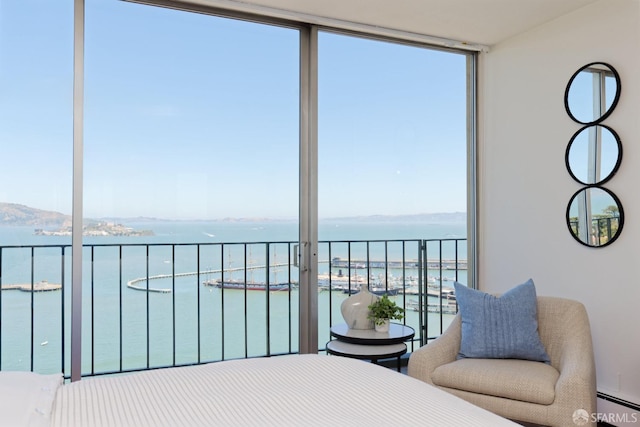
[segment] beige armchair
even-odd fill
[[[460,347],[461,331],[460,314],[456,317],[446,331],[437,339],[413,352],[409,360],[408,375],[434,385],[465,400],[511,420],[553,426],[595,425],[592,415],[596,412],[596,380],[591,335],[588,317],[584,307],[580,302],[554,297],[537,297],[539,335],[551,360],[551,365],[540,362],[509,359],[456,359]]]

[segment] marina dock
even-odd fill
[[[32,284],[9,284],[1,286],[1,290],[18,290],[24,292],[45,292],[61,290],[62,286],[61,284],[51,283],[45,280]]]
[[[364,269],[368,268],[375,269],[385,269],[383,268],[396,269],[407,268],[412,269],[419,268],[420,265],[418,260],[395,261],[393,260],[384,261],[370,260],[353,260],[349,261],[336,257],[331,260],[331,267],[338,268]],[[442,260],[427,260],[427,268],[433,270],[467,270],[467,260],[462,260],[444,259]]]

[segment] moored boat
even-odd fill
[[[255,282],[249,282],[230,280],[221,281],[217,279],[212,280],[203,281],[203,285],[208,286],[212,286],[224,289],[247,290],[251,290],[264,291],[268,289],[270,291],[287,291],[294,288],[294,284],[286,282],[284,283],[270,283],[270,284]]]

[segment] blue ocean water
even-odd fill
[[[83,373],[102,372],[284,353],[297,351],[298,291],[282,292],[240,291],[203,286],[202,281],[220,277],[205,271],[254,265],[277,264],[288,264],[293,259],[292,244],[282,243],[270,245],[258,244],[242,245],[238,242],[296,242],[298,231],[296,222],[189,222],[168,221],[127,223],[132,228],[153,230],[154,237],[86,237],[83,255]],[[0,231],[0,246],[21,245],[44,245],[48,247],[4,248],[0,254],[2,285],[46,281],[64,284],[64,291],[33,293],[8,290],[0,293],[0,368],[6,370],[33,370],[44,373],[69,372],[70,279],[71,263],[70,236],[35,236],[31,227],[2,227]],[[336,257],[377,261],[388,260],[418,260],[418,239],[444,239],[465,238],[466,224],[449,224],[335,221],[320,221],[319,275],[329,273],[329,260]],[[342,321],[339,305],[348,295],[340,291],[318,293],[320,348],[329,340],[329,326]],[[466,260],[466,242],[429,242],[428,257]],[[172,290],[168,293],[140,292],[127,287],[128,281],[149,276],[197,272],[202,274],[149,281],[149,287]],[[390,282],[417,277],[417,269],[371,271],[370,279]],[[297,269],[288,267],[268,269],[270,283],[297,279]],[[257,269],[251,273],[226,273],[225,279],[266,282],[267,269]],[[429,335],[437,335],[442,327],[439,314],[430,314]],[[429,275],[443,275],[443,286],[451,286],[454,272],[430,270]],[[418,329],[417,311],[406,310],[406,323]],[[398,295],[395,300],[403,304],[416,299],[415,295]],[[456,279],[466,283],[466,271],[459,271]],[[366,276],[366,272],[355,270],[354,275]],[[62,357],[63,333],[66,344]]]

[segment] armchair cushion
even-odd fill
[[[557,370],[550,365],[531,361],[509,359],[505,360],[487,359],[462,359],[438,367],[433,371],[432,380],[435,385],[479,394],[488,395],[538,404],[549,405],[553,403],[555,398],[555,386],[560,374]]]
[[[530,280],[512,289],[500,296],[496,296],[472,289],[458,283],[454,283],[456,297],[462,322],[460,350],[457,358],[479,358],[520,359],[550,363],[549,357],[540,339],[538,331],[537,300],[534,283]]]

